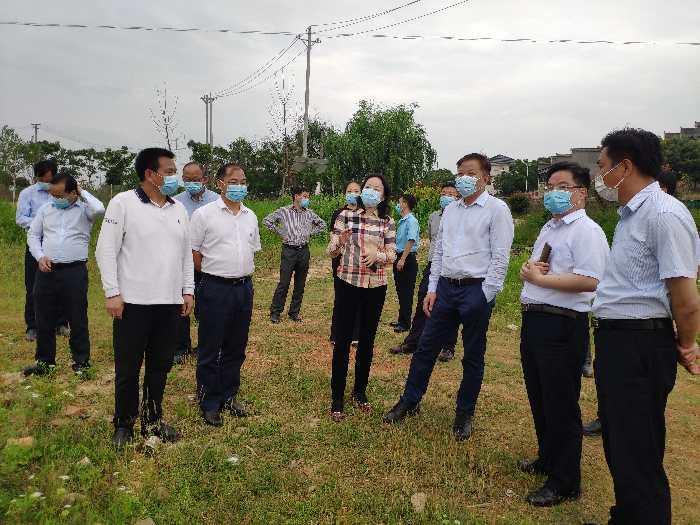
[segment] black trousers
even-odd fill
[[[585,360],[589,336],[588,313],[582,313],[575,319],[559,315],[540,312],[525,312],[522,317],[520,352],[524,377],[538,441],[538,458],[549,476],[545,485],[562,493],[566,493],[580,490],[581,475],[580,468],[582,441],[582,426],[579,399],[581,384],[581,369]]]
[[[172,367],[181,305],[141,305],[126,303],[121,318],[113,320],[113,343],[115,355],[115,407],[114,426],[119,427],[132,427],[139,413],[139,377],[142,363],[145,357],[145,369],[143,383],[143,395],[141,405],[141,416],[142,430],[149,424],[157,423],[162,418],[162,401],[168,373]]]
[[[270,309],[271,314],[281,314],[284,308],[290,284],[293,276],[294,282],[294,287],[288,313],[292,317],[299,315],[302,303],[307,274],[309,266],[310,254],[308,244],[298,248],[283,244],[280,265],[280,279],[274,293]]]
[[[397,258],[393,265],[393,273],[399,304],[398,326],[409,328],[411,321],[411,314],[413,307],[413,298],[418,269],[418,265],[415,253],[409,253],[406,258],[403,270],[399,271],[397,267],[397,263],[402,254],[397,252]]]
[[[364,394],[366,390],[373,357],[373,348],[376,333],[385,300],[387,287],[364,288],[353,286],[343,280],[339,280],[337,294],[337,312],[338,316],[337,335],[333,351],[332,364],[331,391],[334,410],[342,410],[348,370],[350,348],[355,325],[359,323],[359,338],[355,363],[355,380],[353,392]]]
[[[200,304],[199,343],[197,370],[198,397],[202,410],[209,411],[220,410],[228,400],[234,399],[240,389],[240,372],[244,361],[253,307],[253,286],[251,278],[236,284],[204,274],[198,292],[198,300]]]
[[[335,257],[332,261],[333,284],[334,288],[334,300],[332,314],[332,318],[330,334],[330,341],[335,342],[337,335],[337,327],[338,317],[337,313],[338,293],[338,289],[342,280],[337,277],[337,272],[340,261],[340,257]],[[358,320],[355,324],[352,339],[354,341],[359,341],[359,310],[358,312]]]
[[[192,350],[192,347],[190,331],[190,316],[180,317],[178,325],[178,341],[175,353],[176,356],[189,354]],[[194,274],[195,290],[195,294],[201,280],[202,274],[201,272],[195,270]],[[194,315],[197,320],[199,319],[198,314],[198,302],[195,301]]]
[[[36,360],[50,364],[55,364],[56,354],[56,327],[61,313],[65,314],[71,326],[69,345],[74,363],[85,363],[89,361],[90,353],[90,346],[87,311],[88,275],[86,264],[82,263],[67,265],[54,263],[52,272],[36,272],[33,294],[37,334]]]
[[[34,286],[36,274],[38,273],[38,261],[31,255],[28,245],[25,247],[24,270],[25,294],[25,306],[24,313],[26,330],[36,329],[36,316],[34,300]],[[66,316],[63,311],[62,305],[59,305],[55,328],[67,325]]]
[[[611,524],[662,525],[671,523],[671,499],[668,481],[663,464],[665,445],[665,410],[668,396],[675,384],[677,355],[672,327],[660,330],[621,330],[597,329],[595,333],[596,354],[594,364],[600,418],[602,425],[604,453],[614,484],[615,504],[610,510]]]
[[[416,350],[426,322],[426,318],[423,307],[424,300],[428,291],[431,263],[429,262],[424,269],[423,274],[418,289],[417,302],[415,310],[408,335],[404,339],[402,346],[412,351]],[[456,345],[458,333],[458,328],[450,336],[443,346],[443,349],[454,351]]]

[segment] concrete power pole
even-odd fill
[[[313,41],[311,39],[311,25],[307,29],[306,40],[300,39],[307,47],[306,85],[305,94],[304,124],[303,137],[303,146],[302,155],[305,159],[308,155],[308,130],[309,124],[308,117],[309,101],[310,95],[309,91],[310,75],[311,53],[312,46],[320,42],[319,38]]]
[[[41,123],[31,123],[31,125],[34,129],[34,142],[35,144],[38,140],[38,128],[40,127]]]
[[[202,96],[201,99],[205,104],[205,143],[213,147],[213,129],[212,125],[213,105],[213,101],[217,98],[211,96],[211,93]]]

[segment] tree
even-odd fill
[[[502,195],[507,196],[517,192],[534,191],[538,188],[538,170],[537,161],[520,160],[516,160],[510,165],[508,170],[496,176],[493,181],[495,189]],[[527,189],[525,181],[527,177]]]
[[[174,150],[170,143],[176,141],[176,136],[178,123],[176,120],[176,114],[178,101],[178,97],[174,97],[174,102],[170,102],[170,108],[168,108],[168,102],[167,87],[163,86],[163,90],[157,87],[155,91],[158,108],[155,113],[152,107],[150,109],[151,117],[156,130],[163,138],[168,150]]]
[[[132,182],[132,174],[135,175],[132,165],[135,157],[134,153],[130,152],[126,146],[123,146],[119,149],[114,149],[108,148],[104,151],[98,152],[97,156],[99,168],[105,173],[105,183],[110,185],[110,196],[111,198],[113,185],[121,185],[128,182]]]
[[[680,177],[685,179],[695,189],[700,179],[700,140],[685,137],[662,140],[662,149],[665,162],[669,164],[672,170],[676,172]]]
[[[13,202],[15,201],[16,195],[17,179],[27,166],[23,156],[24,148],[24,142],[15,131],[15,130],[4,125],[0,131],[0,183],[9,187],[11,184],[13,193]]]
[[[344,132],[331,135],[326,142],[325,147],[330,166],[339,174],[341,184],[362,177],[371,172],[382,172],[396,190],[409,188],[417,181],[422,180],[434,166],[436,159],[436,153],[428,141],[424,128],[415,121],[414,115],[417,105],[413,104],[409,106],[401,105],[388,108],[383,108],[364,100],[359,103],[359,108],[346,126]]]

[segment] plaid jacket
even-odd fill
[[[391,218],[381,219],[373,214],[368,214],[365,210],[359,209],[355,211],[343,210],[338,216],[334,225],[327,251],[332,256],[341,256],[337,274],[339,278],[352,285],[363,288],[373,288],[387,285],[387,276],[385,268],[392,265],[396,258],[395,243],[395,221]],[[377,262],[371,267],[366,267],[360,263],[361,255],[374,252],[375,250],[377,254]],[[353,233],[345,246],[340,246],[340,233],[350,228]]]

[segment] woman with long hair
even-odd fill
[[[332,257],[341,257],[337,271],[338,285],[336,296],[336,339],[333,352],[331,386],[331,418],[338,423],[344,418],[344,397],[353,331],[356,323],[359,323],[359,340],[356,354],[354,386],[352,392],[352,400],[363,412],[371,412],[371,407],[366,392],[373,354],[374,341],[385,299],[387,286],[387,267],[391,268],[396,257],[395,248],[395,223],[389,214],[390,186],[381,174],[369,174],[363,182],[361,195],[357,200],[357,210],[342,210],[335,221],[327,253]]]

